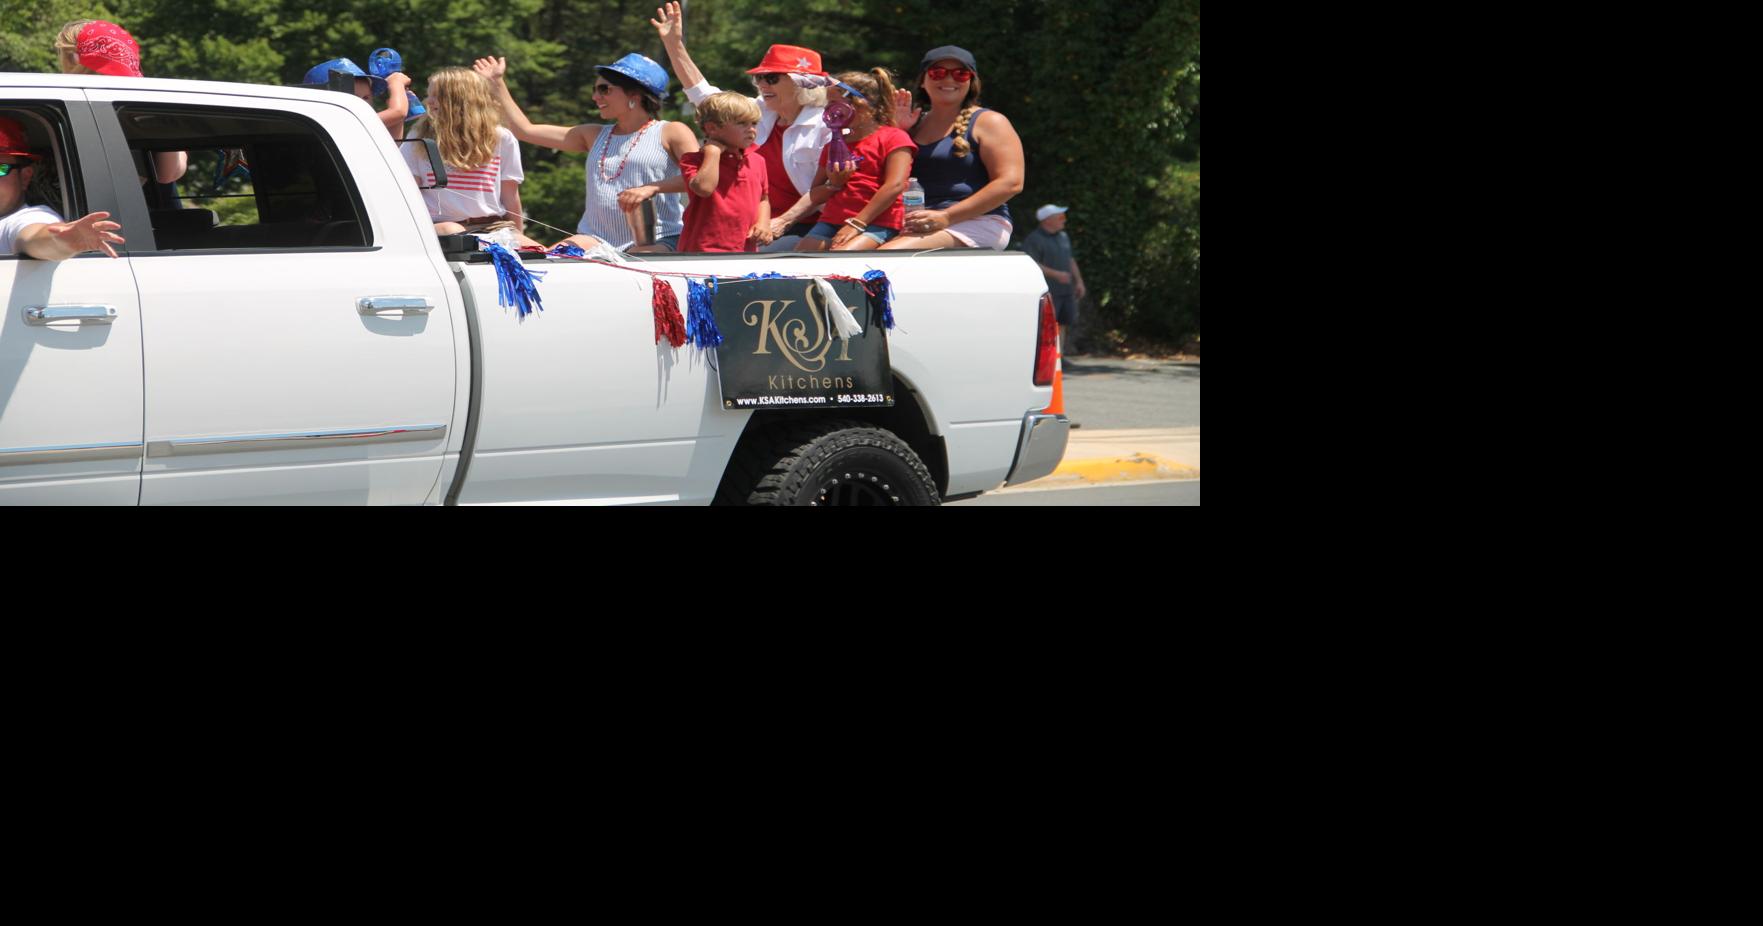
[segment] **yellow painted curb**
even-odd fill
[[[1196,467],[1172,461],[1154,454],[1137,453],[1127,456],[1063,461],[1053,473],[1038,482],[1064,480],[1091,483],[1160,479],[1200,479],[1200,470]]]

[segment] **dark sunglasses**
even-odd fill
[[[764,74],[755,75],[755,81],[770,86],[774,86],[787,75],[779,73]]]
[[[30,164],[20,164],[0,163],[0,178],[3,178],[15,170],[30,166]]]
[[[609,93],[614,88],[609,84],[601,83],[595,85],[592,92],[596,96]]]
[[[967,82],[975,75],[975,71],[962,67],[951,68],[939,67],[932,67],[926,70],[926,75],[933,80],[942,80],[946,78],[951,78],[958,82]]]

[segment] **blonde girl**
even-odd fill
[[[486,79],[467,67],[449,67],[432,74],[427,84],[426,115],[411,125],[409,137],[435,139],[448,172],[447,187],[421,191],[438,234],[490,235],[502,231],[512,232],[518,246],[537,246],[537,242],[523,236],[524,216],[519,189],[524,176],[518,145],[512,133],[500,125],[501,110]],[[421,145],[401,145],[406,159],[422,187],[432,186],[435,178]]]
[[[99,20],[76,20],[63,26],[54,43],[62,72],[69,74],[94,74],[141,77],[139,48],[132,36],[116,24]],[[155,180],[161,184],[173,183],[184,176],[188,163],[187,151],[157,152],[153,154]]]

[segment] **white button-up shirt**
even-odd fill
[[[804,107],[795,122],[785,128],[781,147],[786,171],[800,194],[809,191],[817,172],[822,148],[831,141],[832,132],[821,119],[825,107]],[[755,102],[761,107],[762,115],[754,144],[762,146],[767,142],[779,118],[777,113],[765,107],[763,97],[754,97]],[[696,107],[710,96],[722,91],[705,80],[685,91],[690,102]],[[781,80],[777,88],[783,93],[798,89],[792,82],[787,89]]]

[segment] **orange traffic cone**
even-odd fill
[[[1051,402],[1047,408],[1042,411],[1046,414],[1065,414],[1063,401],[1062,378],[1062,367],[1063,361],[1061,357],[1056,367],[1053,382],[1053,389]]]

